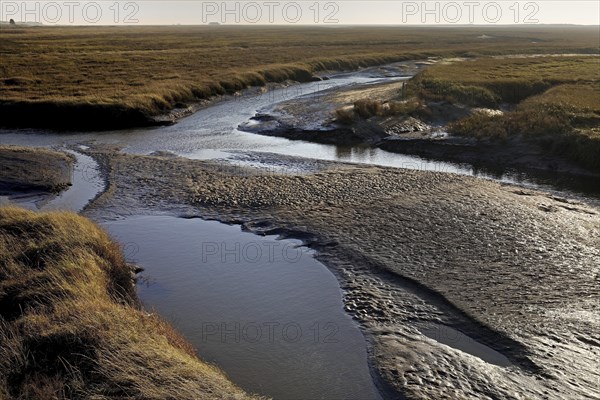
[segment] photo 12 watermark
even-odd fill
[[[246,322],[230,321],[212,321],[208,322],[203,322],[200,326],[199,336],[202,343],[225,343],[234,344],[245,343],[254,344],[258,343],[267,344],[274,344],[279,342],[288,343],[308,342],[314,344],[320,344],[337,343],[339,340],[338,336],[339,326],[333,322],[325,322],[317,321],[310,324],[290,321]]]
[[[0,21],[16,21],[20,24],[59,25],[111,25],[116,24],[131,25],[140,23],[140,5],[145,2],[125,1],[2,1],[0,8]]]
[[[0,20],[5,22],[12,21],[17,24],[63,25],[214,25],[317,25],[321,26],[340,25],[424,25],[434,24],[447,25],[486,25],[556,23],[555,9],[565,9],[557,6],[565,2],[544,0],[540,1],[361,1],[352,0],[332,1],[163,1],[138,0],[134,1],[120,0],[72,1],[9,1],[0,2]]]
[[[201,261],[203,264],[208,262],[217,263],[236,263],[234,264],[247,263],[253,264],[260,263],[273,263],[278,261],[282,261],[288,263],[295,263],[300,261],[302,257],[306,252],[303,248],[294,243],[278,241],[266,241],[239,242],[201,242]]]
[[[256,2],[252,1],[202,2],[201,23],[210,23],[229,24],[233,23],[238,24],[242,23],[249,24],[266,24],[285,23],[289,24],[310,23],[335,24],[339,23],[340,2],[329,1],[325,2],[287,1],[283,2],[277,1]]]
[[[540,11],[540,4],[536,2],[479,1],[465,1],[461,2],[453,1],[402,1],[401,6],[401,24],[499,24],[503,23],[526,24],[536,24],[541,21],[537,18]]]
[[[130,1],[101,0],[93,1],[29,1],[2,1],[0,9],[0,20],[16,22],[21,24],[60,25],[124,25],[133,24],[156,25],[197,25],[244,24],[248,25],[283,24],[339,24],[340,3],[329,1],[266,1],[262,2],[248,1],[150,1],[146,0]]]

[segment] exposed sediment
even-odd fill
[[[381,385],[391,397],[424,398],[592,398],[600,396],[596,382],[600,377],[594,367],[600,355],[598,311],[600,264],[600,211],[596,206],[539,192],[458,175],[320,162],[320,173],[280,175],[172,157],[134,156],[108,152],[103,156],[111,166],[111,191],[86,211],[89,215],[100,218],[121,213],[143,213],[148,207],[242,224],[251,231],[299,238],[318,250],[318,255],[337,275],[344,290],[346,309],[360,322],[371,342],[371,362]],[[446,336],[435,339],[422,333],[430,329],[450,335],[457,330],[509,360],[509,367],[456,348]]]
[[[0,146],[0,195],[10,194],[22,192],[39,192],[56,193],[68,187],[71,183],[72,168],[75,160],[73,156],[65,153],[42,148],[37,148],[14,146]]]

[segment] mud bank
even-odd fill
[[[422,157],[458,163],[467,163],[476,167],[499,171],[509,169],[524,171],[537,171],[572,175],[579,177],[588,177],[600,183],[600,174],[581,167],[563,158],[550,154],[540,146],[520,137],[511,138],[501,142],[492,140],[478,140],[466,138],[454,137],[415,139],[403,139],[399,137],[390,137],[381,141],[376,145],[381,149],[396,153],[417,155]]]
[[[9,195],[17,193],[58,193],[71,185],[71,177],[75,157],[61,152],[40,148],[13,146],[0,146],[0,195]]]
[[[100,219],[142,213],[150,208],[173,214],[210,218],[229,223],[240,223],[249,231],[300,239],[316,250],[318,257],[336,274],[345,292],[344,300],[347,311],[359,321],[370,342],[370,360],[383,394],[391,398],[591,398],[600,396],[596,382],[600,377],[594,367],[600,354],[598,302],[600,211],[597,206],[540,192],[457,175],[321,162],[321,171],[302,175],[263,174],[259,171],[179,158],[122,155],[108,150],[95,155],[110,166],[110,189],[85,211],[87,215]],[[465,347],[463,340],[474,342]]]
[[[275,130],[254,131],[254,133],[269,136],[283,137],[288,139],[343,146],[357,146],[362,145],[380,149],[394,153],[421,157],[428,160],[434,160],[472,166],[475,170],[483,170],[490,174],[501,176],[507,172],[537,175],[544,181],[546,176],[551,180],[559,182],[580,181],[582,184],[566,185],[567,189],[591,193],[600,194],[600,183],[600,174],[582,167],[564,158],[550,154],[542,147],[521,137],[515,137],[505,141],[480,140],[458,137],[449,137],[444,134],[438,136],[436,132],[419,132],[406,128],[407,135],[390,135],[377,123],[366,121],[358,121],[351,127],[339,126],[329,130],[310,130],[291,127]],[[271,117],[257,117],[266,120]]]
[[[596,171],[585,168],[566,158],[556,154],[536,142],[521,135],[504,139],[478,139],[451,135],[446,132],[447,123],[470,116],[477,108],[441,101],[424,103],[406,114],[364,117],[353,116],[352,103],[368,99],[388,106],[387,100],[403,98],[405,90],[404,81],[392,81],[372,84],[327,89],[317,98],[302,97],[281,103],[269,109],[262,110],[247,123],[240,125],[241,130],[261,135],[283,137],[288,139],[343,146],[365,145],[400,154],[414,155],[428,159],[471,165],[476,168],[482,168],[500,173],[507,170],[561,174],[570,177],[585,177],[600,182],[600,174]],[[340,120],[336,113],[341,110],[347,110],[347,120]],[[411,75],[418,69],[412,66]]]

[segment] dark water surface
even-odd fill
[[[311,250],[298,246],[299,242],[259,236],[241,231],[239,227],[198,219],[186,219],[164,216],[138,216],[103,224],[124,246],[129,258],[133,259],[145,268],[138,292],[146,307],[155,310],[175,325],[197,348],[201,357],[220,366],[234,382],[249,391],[281,399],[379,399],[368,369],[365,339],[356,324],[343,310],[342,294],[336,279],[326,267],[314,259]]]

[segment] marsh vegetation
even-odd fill
[[[36,213],[13,207],[0,207],[0,372],[0,398],[30,399],[77,398],[212,399],[216,398],[254,399],[232,384],[219,369],[198,359],[194,348],[157,315],[145,312],[139,306],[133,283],[133,267],[125,261],[121,247],[91,221],[70,212]]]
[[[152,117],[197,100],[238,91],[247,87],[288,80],[309,81],[317,71],[351,69],[395,61],[425,58],[429,56],[477,56],[494,54],[583,52],[590,53],[597,52],[597,33],[593,27],[570,27],[558,29],[551,27],[504,28],[500,27],[471,28],[359,27],[208,27],[14,27],[3,29],[0,50],[3,65],[0,69],[0,111],[3,115],[2,125],[98,129],[153,124]],[[481,33],[486,33],[488,39],[481,39]]]
[[[549,153],[564,156],[590,169],[600,171],[600,77],[598,70],[600,59],[596,57],[573,57],[484,58],[459,62],[441,63],[426,70],[415,79],[413,84],[420,98],[431,101],[441,100],[453,103],[461,103],[476,107],[505,108],[506,112],[496,113],[476,111],[470,116],[451,122],[448,127],[450,133],[482,139],[505,140],[516,137],[535,142],[547,149]]]
[[[411,117],[435,124],[441,124],[451,134],[489,142],[506,142],[510,140],[521,140],[542,146],[549,155],[564,157],[590,170],[600,171],[600,76],[598,72],[600,57],[591,55],[568,56],[502,57],[484,57],[472,59],[446,59],[426,68],[409,81],[406,88],[395,95],[356,100],[351,106],[335,110],[335,121],[346,126],[373,117],[388,118],[401,118]]]

